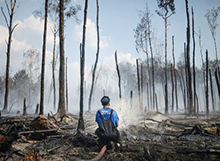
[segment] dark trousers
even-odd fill
[[[117,133],[118,136],[113,140],[109,139],[111,140],[107,139],[103,139],[101,136],[100,138],[101,130],[100,128],[97,128],[95,132],[95,133],[98,137],[98,142],[99,152],[105,144],[106,146],[107,144],[107,148],[110,141],[113,141],[115,143],[120,143],[121,144],[120,134],[118,130],[117,129],[116,127]]]

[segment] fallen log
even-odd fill
[[[195,125],[192,129],[186,129],[177,136],[177,137],[181,137],[181,136],[194,134],[195,135],[199,134],[207,136],[216,137],[220,139],[220,137],[219,137],[215,134],[211,133],[208,131],[204,129],[199,125]]]
[[[106,145],[104,146],[103,147],[97,156],[90,161],[98,161],[102,158],[105,153],[107,149],[107,146]]]

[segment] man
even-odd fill
[[[96,122],[97,122],[99,127],[98,128],[95,133],[99,137],[98,142],[99,146],[99,150],[101,150],[103,146],[107,145],[108,150],[109,149],[113,149],[114,145],[112,142],[116,143],[116,145],[117,146],[119,147],[120,144],[117,144],[119,141],[120,135],[117,129],[119,120],[117,113],[112,109],[110,107],[110,98],[107,96],[103,96],[101,100],[101,104],[103,105],[103,108],[97,111],[96,116]]]

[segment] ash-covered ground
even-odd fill
[[[160,113],[154,112],[149,112],[146,114],[140,114],[127,122],[121,125],[119,129],[121,134],[122,142],[122,146],[116,151],[107,151],[101,159],[102,160],[124,160],[140,160],[138,161],[147,160],[170,161],[175,160],[184,161],[195,160],[220,160],[220,138],[219,133],[220,119],[217,114],[210,116],[188,116],[179,114],[175,114],[166,116]],[[80,135],[76,135],[77,131],[78,115],[70,115],[61,122],[56,120],[52,116],[48,119],[61,129],[63,133],[59,134],[53,132],[47,136],[40,140],[33,139],[29,133],[31,123],[37,116],[34,115],[30,116],[1,117],[0,124],[1,131],[3,131],[14,124],[19,127],[16,129],[20,132],[21,136],[13,141],[12,148],[8,151],[4,152],[0,152],[0,160],[66,160],[91,160],[98,155],[98,147],[96,141],[96,137],[94,133],[97,126],[95,122],[95,114],[84,114],[85,126],[85,132]],[[123,122],[126,118],[121,118],[121,122]],[[28,130],[28,134],[24,132]]]

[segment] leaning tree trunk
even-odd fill
[[[82,44],[80,48],[81,49],[80,56],[80,63],[81,61],[80,66],[80,109],[78,125],[77,129],[78,133],[81,129],[82,130],[84,131],[85,129],[83,117],[84,95],[84,79],[85,63],[85,48],[86,32],[86,28],[87,16],[88,0],[85,0],[84,16],[83,25],[83,31]]]
[[[45,0],[45,12],[44,27],[43,43],[42,57],[41,72],[41,84],[40,99],[40,113],[38,114],[43,115],[44,111],[44,84],[45,68],[45,64],[46,48],[46,44],[47,28],[47,23],[48,7],[48,0]]]
[[[60,61],[59,78],[59,100],[58,109],[58,113],[61,117],[66,115],[65,102],[65,61],[64,44],[64,0],[60,0],[59,8],[60,6],[59,14],[60,12],[59,19],[59,28],[60,46]]]
[[[217,68],[216,67],[215,73],[215,77],[218,90],[219,97],[220,99],[220,81],[218,75],[217,71],[218,72]]]
[[[4,12],[2,7],[1,6],[2,13],[5,19],[8,30],[9,35],[8,36],[8,41],[6,41],[7,46],[7,50],[6,55],[7,56],[6,61],[6,73],[5,84],[5,88],[4,105],[3,110],[7,112],[8,110],[8,104],[9,88],[9,79],[10,73],[9,75],[10,69],[10,59],[11,49],[12,35],[14,30],[18,24],[17,23],[14,27],[12,24],[13,20],[13,17],[16,12],[16,7],[19,8],[19,5],[16,6],[16,1],[16,0],[13,1],[11,0],[10,6],[7,5],[9,4],[5,1],[6,6],[8,10],[9,17],[9,23],[8,25],[8,20]]]
[[[99,28],[99,0],[96,0],[97,12],[96,20],[97,36],[97,47],[96,58],[93,70],[92,77],[92,81],[91,88],[89,96],[88,111],[91,111],[91,106],[92,96],[94,88],[95,79],[96,75],[96,70],[98,62],[99,54],[100,43]]]
[[[117,49],[115,52],[115,58],[116,68],[118,76],[118,81],[119,93],[119,97],[121,101],[121,96],[122,98],[121,93],[121,78],[119,68],[117,57]]]
[[[188,106],[189,104],[188,110],[189,108],[189,114],[193,114],[195,113],[195,109],[193,105],[193,101],[192,88],[192,82],[191,82],[192,80],[191,75],[190,60],[190,26],[189,11],[188,0],[185,0],[186,4],[186,8],[187,20],[187,67],[188,81],[188,85],[187,85],[189,90],[188,93],[188,98],[187,100],[189,101]]]
[[[194,17],[193,6],[192,9],[192,31],[193,45],[193,80],[194,94],[194,113],[196,109],[196,101],[197,103],[196,98],[196,78],[195,63],[195,38],[194,23]]]
[[[209,76],[208,72],[209,74],[208,68],[209,70],[209,65],[208,54],[208,50],[206,50],[206,113],[208,116],[209,112],[209,95],[208,80],[208,74]]]

